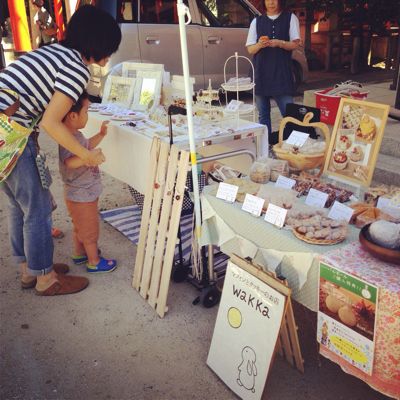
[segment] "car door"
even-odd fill
[[[180,37],[176,4],[176,0],[140,0],[138,31],[139,44],[141,57],[142,62],[148,62],[164,64],[164,69],[172,74],[182,75],[183,73],[181,52]],[[186,32],[188,47],[189,67],[190,75],[196,78],[196,85],[204,86],[203,66],[202,39],[199,26],[194,24],[186,25]]]
[[[220,85],[224,80],[224,64],[228,57],[233,56],[237,51],[239,55],[249,57],[245,45],[247,37],[249,25],[255,16],[255,10],[246,2],[239,0],[210,0],[206,1],[197,0],[198,9],[200,16],[201,32],[203,44],[204,60],[204,72],[206,83],[210,78],[214,86]],[[239,60],[239,76],[249,76],[249,64],[243,60]],[[232,60],[226,65],[227,79],[235,75],[236,71],[235,60]]]

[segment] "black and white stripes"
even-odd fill
[[[32,121],[43,113],[55,91],[56,90],[68,96],[75,102],[79,97],[88,82],[90,76],[90,72],[77,51],[65,47],[59,44],[49,45],[28,53],[22,56],[0,73],[0,88],[6,88],[16,91],[20,96],[20,108],[13,117],[17,122],[28,127]],[[6,108],[15,102],[15,98],[9,93],[5,92],[0,92],[0,111]]]

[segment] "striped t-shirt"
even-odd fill
[[[59,44],[52,44],[30,52],[22,56],[0,73],[0,88],[10,89],[19,94],[20,106],[19,110],[14,114],[13,119],[25,126],[29,126],[33,120],[42,115],[56,90],[66,95],[76,102],[87,84],[90,76],[89,69],[84,63],[78,51],[67,48]],[[0,92],[0,111],[5,109],[17,100],[9,92]]]

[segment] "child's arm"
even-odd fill
[[[104,121],[101,126],[99,133],[98,133],[89,139],[89,149],[91,150],[95,148],[103,139],[106,135],[107,133],[108,125],[109,121]]]

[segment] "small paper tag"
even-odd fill
[[[322,208],[325,206],[328,196],[328,194],[311,188],[306,198],[305,203],[306,204],[310,206],[319,207],[317,208]]]
[[[292,189],[296,182],[294,179],[288,178],[281,175],[279,175],[277,180],[275,184],[276,187],[280,187],[288,189]]]
[[[239,108],[242,103],[243,105],[243,101],[234,100],[234,99],[229,102],[229,103],[226,107],[227,110],[230,111],[238,111]]]
[[[268,222],[279,227],[280,228],[282,228],[285,222],[287,211],[286,209],[282,208],[271,203],[269,203],[264,219]]]
[[[400,203],[398,203],[395,201],[396,199],[381,197],[379,197],[378,200],[377,204],[377,208],[381,209],[388,208],[396,208],[396,207],[400,208]]]
[[[248,212],[253,215],[258,216],[260,216],[264,203],[264,199],[254,196],[250,194],[246,194],[244,202],[242,208],[242,210]]]
[[[336,220],[342,220],[348,222],[349,222],[353,214],[354,210],[351,208],[337,201],[335,201],[328,215],[328,217],[333,219]]]
[[[239,187],[235,185],[228,184],[223,182],[222,181],[219,185],[216,197],[218,198],[226,201],[232,203],[235,201]]]
[[[290,144],[297,147],[302,147],[305,143],[309,136],[309,134],[302,132],[301,132],[294,130],[290,135],[286,141],[287,144]]]

